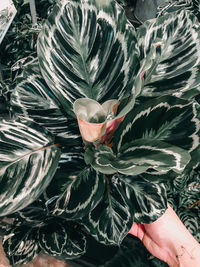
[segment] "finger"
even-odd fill
[[[134,222],[129,232],[131,234],[137,237],[141,240],[143,239],[145,233],[145,229],[143,225],[141,224],[137,224]]]

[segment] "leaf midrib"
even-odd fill
[[[161,50],[161,54],[159,56],[155,56],[157,57],[153,60],[153,66],[150,71],[146,78],[144,84],[144,88],[150,81],[151,83],[151,78],[153,73],[155,73],[155,70],[162,60],[163,60],[162,57],[163,56],[165,55],[165,51],[166,52],[169,45],[170,44],[172,43],[173,38],[172,38],[177,32],[177,28],[173,31],[173,35],[172,33],[169,39],[165,40],[164,49]],[[154,43],[150,44],[153,45],[153,44]],[[153,47],[152,49],[154,49]],[[162,45],[161,46],[162,48]]]
[[[33,151],[27,153],[11,162],[7,165],[5,165],[5,167],[6,169],[14,164],[19,161],[28,156],[37,152],[41,150],[46,150],[44,149],[50,148],[54,146],[58,147],[60,145],[56,144],[51,144],[53,145],[49,145],[47,146],[41,147]]]
[[[88,97],[94,99],[95,99],[92,91],[92,83],[89,77],[90,77],[89,73],[87,69],[85,58],[86,58],[86,54],[85,56],[84,53],[81,53],[85,50],[83,49],[82,48],[82,43],[80,41],[80,37],[79,32],[78,32],[75,24],[73,22],[72,26],[74,34],[75,40],[79,49],[79,51],[77,51],[81,58],[82,62],[83,70],[84,68],[85,77],[84,77],[89,87],[89,92]]]

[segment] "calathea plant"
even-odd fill
[[[150,223],[163,214],[167,205],[165,183],[193,170],[197,167],[199,154],[199,104],[194,98],[199,95],[200,38],[199,25],[195,16],[189,11],[181,10],[146,22],[136,30],[128,21],[122,8],[114,1],[95,1],[85,0],[69,1],[65,0],[58,3],[45,23],[37,41],[37,57],[26,65],[23,72],[18,78],[16,87],[11,95],[10,108],[12,119],[8,121],[1,120],[0,129],[0,216],[10,216],[14,221],[6,228],[3,243],[6,254],[13,265],[28,262],[41,251],[65,259],[72,259],[80,256],[86,252],[86,237],[88,233],[104,244],[119,245],[127,234],[133,222],[142,223]]]

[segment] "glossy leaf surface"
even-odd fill
[[[119,178],[122,184],[126,189],[126,194],[129,201],[129,209],[130,207],[132,217],[135,222],[140,223],[147,224],[152,222],[159,218],[165,211],[167,207],[167,198],[166,194],[165,185],[162,183],[149,182],[140,175],[119,175]]]
[[[37,239],[37,230],[31,227],[25,226],[26,225],[23,225],[19,226],[14,226],[10,228],[10,234],[4,236],[3,243],[3,247],[7,257],[12,265],[13,266],[18,266],[22,264],[25,264],[29,262],[34,259],[41,250],[38,244]]]
[[[182,10],[187,10],[192,12],[198,19],[200,22],[200,4],[199,0],[190,0],[184,1],[178,0],[180,1],[174,0],[176,1],[164,1],[167,2],[159,7],[158,6],[158,11],[157,16],[162,16],[168,13],[172,13],[173,16],[173,12],[179,11]]]
[[[40,71],[37,59],[35,59],[26,65],[22,74],[18,79],[18,84],[14,90],[11,95],[11,107],[12,111],[16,117],[22,120],[31,120],[35,122],[44,127],[54,135],[58,137],[62,138],[62,142],[66,143],[69,145],[74,145],[81,144],[82,142],[78,128],[78,126],[75,118],[71,117],[64,113],[59,102],[54,95],[47,85]]]
[[[143,88],[141,92],[141,95],[149,97],[154,96],[161,96],[164,94],[171,94],[188,99],[199,93],[200,77],[199,71],[200,67],[200,56],[199,52],[200,46],[200,36],[199,23],[195,16],[191,13],[184,10],[178,13],[170,14],[145,22],[137,31],[137,38],[142,62],[143,80]]]
[[[105,2],[88,0],[70,1],[64,1],[60,2],[54,9],[47,21],[42,32],[40,33],[38,43],[38,53],[40,66],[44,77],[48,85],[59,100],[65,110],[73,115],[72,108],[73,102],[77,99],[83,97],[88,97],[102,103],[110,99],[117,99],[130,94],[134,89],[133,83],[136,69],[138,68],[138,53],[136,45],[135,32],[133,27],[127,20],[122,8],[114,1]]]
[[[174,170],[176,172],[182,172],[183,170],[190,160],[190,156],[187,151],[178,147],[169,145],[169,144],[159,141],[151,140],[150,144],[150,140],[138,139],[138,140],[130,142],[123,146],[120,151],[116,156],[112,150],[106,146],[100,146],[94,150],[89,148],[86,152],[86,161],[91,164],[94,169],[106,174],[113,174],[117,172],[125,174],[130,174],[134,175],[142,173],[150,169],[156,171],[165,172],[170,170]]]
[[[176,154],[176,149],[178,154],[175,155],[180,159],[178,160],[185,162],[183,166],[187,164],[185,161],[187,152],[190,155],[199,145],[199,105],[195,102],[190,102],[173,97],[167,96],[148,101],[142,105],[140,105],[128,114],[118,129],[113,140],[114,144],[114,151],[119,154],[125,149],[129,147],[129,143],[134,141],[143,143],[142,139],[146,145],[148,141],[150,146],[155,142],[160,142],[164,145],[166,149],[172,145]]]
[[[0,126],[0,217],[17,211],[25,207],[38,198],[46,188],[50,182],[56,170],[60,156],[60,150],[53,142],[53,138],[49,135],[41,128],[34,125],[27,126],[18,122],[12,122],[1,121]]]
[[[89,212],[95,207],[102,197],[104,191],[105,185],[104,175],[95,171],[95,170],[85,164],[83,157],[80,153],[68,153],[61,156],[61,161],[58,169],[55,175],[54,179],[47,190],[46,194],[49,199],[46,204],[50,213],[54,215],[63,217],[69,219],[78,219],[84,216]]]
[[[181,99],[174,97],[168,96],[164,96],[159,98],[153,99],[135,108],[128,114],[119,128],[115,135],[114,142],[114,149],[120,152],[120,150],[125,144],[134,140],[140,139],[149,140],[154,140],[166,142],[190,151],[190,152],[197,148],[199,144],[199,116],[200,106],[196,101],[192,102]]]
[[[138,176],[128,176],[115,174],[112,178],[108,176],[106,180],[106,189],[103,198],[95,208],[86,216],[81,220],[89,232],[100,242],[107,244],[114,244],[119,245],[128,233],[134,221],[138,223],[148,223],[152,222],[162,215],[166,209],[166,195],[164,186],[161,184],[151,183]]]
[[[60,221],[52,220],[52,222],[47,225],[39,229],[39,244],[42,250],[46,253],[52,256],[56,256],[62,258],[63,260],[76,258],[81,256],[82,255],[86,252],[86,239],[84,235],[80,232],[71,228],[73,226],[69,224],[70,223]]]
[[[96,238],[100,242],[106,244],[115,245],[119,245],[127,234],[132,224],[132,220],[127,198],[124,189],[121,184],[118,178],[109,178],[109,176],[106,180],[106,186],[104,194],[102,199],[94,209],[87,215],[82,219],[82,222],[91,235]]]

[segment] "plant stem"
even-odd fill
[[[30,9],[31,13],[32,20],[32,24],[35,25],[37,24],[36,7],[35,2],[35,0],[29,0]]]

